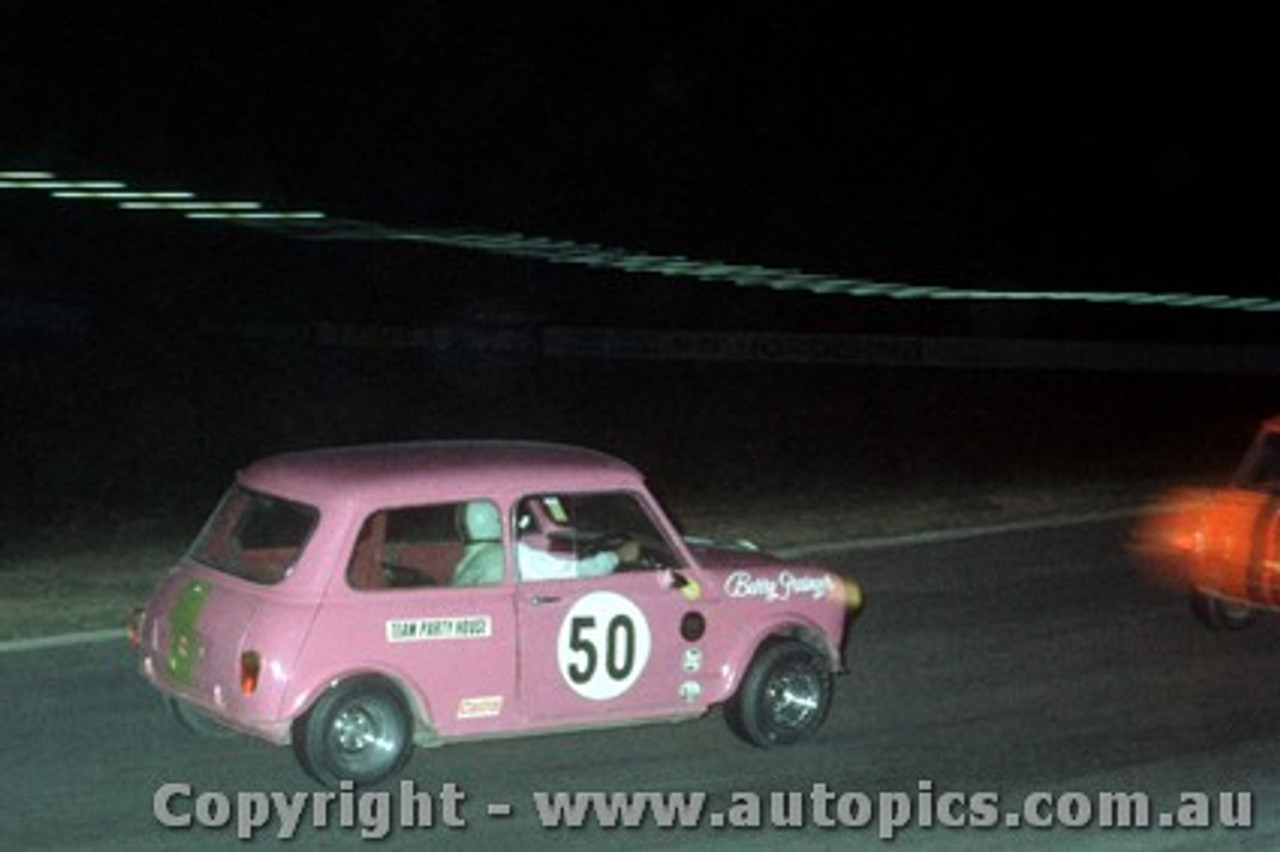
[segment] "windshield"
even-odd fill
[[[1237,487],[1266,492],[1275,492],[1280,489],[1280,433],[1266,432],[1259,436],[1246,456],[1236,477]]]
[[[192,547],[191,556],[201,563],[241,578],[263,584],[279,583],[288,574],[315,526],[318,512],[314,507],[277,498],[233,486],[224,497]]]

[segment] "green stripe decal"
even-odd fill
[[[197,580],[186,586],[179,595],[170,614],[170,637],[167,667],[169,675],[174,681],[185,686],[190,686],[193,680],[199,645],[196,628],[212,585],[205,581]]]

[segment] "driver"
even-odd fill
[[[578,558],[571,555],[562,555],[537,547],[522,539],[517,546],[517,558],[521,580],[546,580],[601,576],[613,572],[618,565],[637,561],[641,547],[633,540],[629,540],[612,550],[604,550],[589,556]]]
[[[517,543],[516,554],[520,579],[527,581],[566,579],[601,576],[613,572],[619,565],[637,561],[641,552],[639,544],[630,538],[613,549],[605,549],[588,556],[578,557],[573,554],[563,554],[552,552],[550,545],[539,533],[536,520],[531,516],[525,516]]]

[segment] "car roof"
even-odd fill
[[[237,478],[243,486],[315,504],[353,501],[389,505],[427,500],[451,500],[522,493],[635,488],[643,484],[641,474],[631,465],[605,453],[569,445],[527,441],[422,441],[325,448],[280,454],[259,460],[241,470]]]

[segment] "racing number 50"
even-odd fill
[[[645,613],[635,602],[616,592],[599,590],[590,593],[576,601],[561,621],[556,648],[557,668],[566,685],[579,696],[594,701],[608,701],[622,696],[635,684],[645,670],[650,655],[652,638]]]
[[[592,680],[596,673],[600,658],[603,657],[605,671],[609,678],[616,681],[625,681],[633,671],[636,658],[636,631],[634,623],[626,614],[615,614],[604,628],[603,649],[595,638],[597,619],[593,616],[576,616],[571,619],[568,640],[569,651],[582,656],[582,660],[571,660],[567,667],[568,676],[574,683],[584,684]]]

